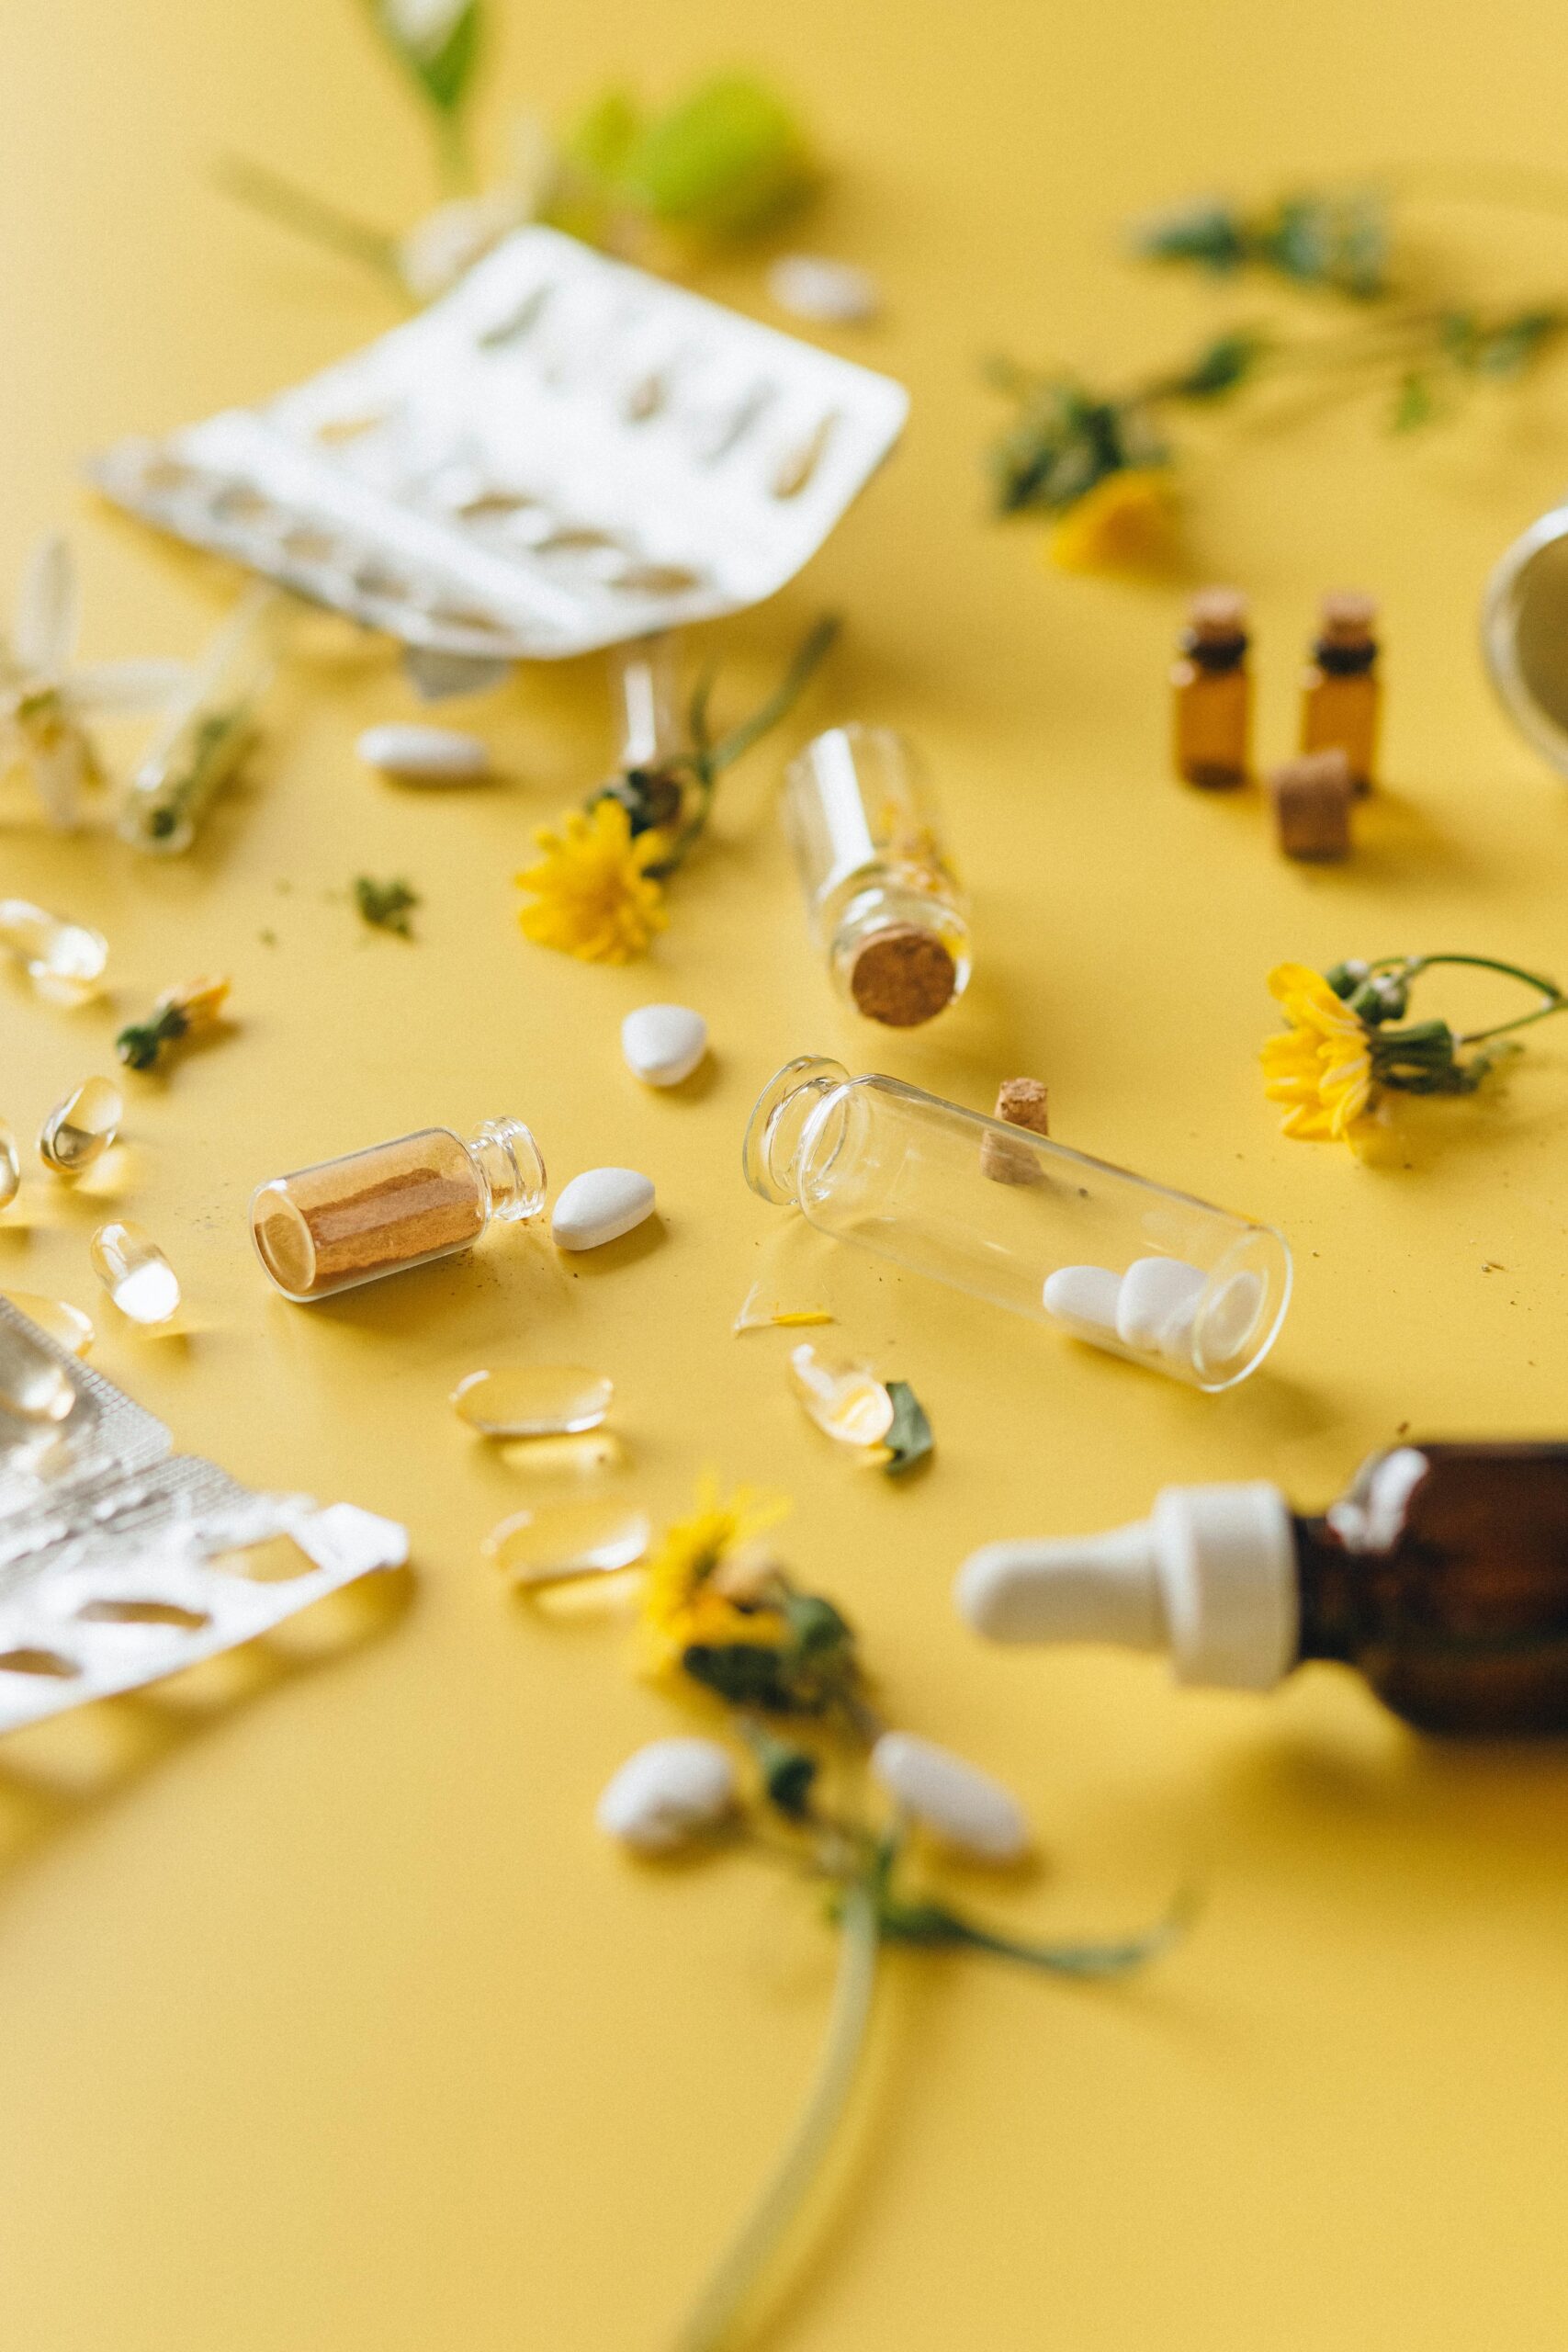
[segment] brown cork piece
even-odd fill
[[[949,950],[934,933],[917,925],[898,923],[872,933],[860,944],[850,970],[849,984],[856,1007],[863,1016],[897,1029],[917,1026],[938,1014],[951,1001],[957,984],[957,969]]]
[[[1230,644],[1246,632],[1248,616],[1247,599],[1239,591],[1226,587],[1213,587],[1198,592],[1190,601],[1188,616],[1190,638],[1198,643]]]
[[[1346,858],[1350,852],[1350,808],[1355,790],[1348,761],[1343,750],[1329,750],[1299,757],[1271,771],[1267,781],[1275,817],[1279,846],[1283,854],[1297,860],[1323,862]]]
[[[1048,1137],[1048,1091],[1043,1083],[1030,1077],[1005,1080],[998,1090],[994,1114],[996,1119]],[[1025,1183],[1037,1181],[1041,1172],[1035,1155],[1025,1147],[1011,1144],[1005,1137],[987,1132],[981,1146],[981,1171],[994,1182]]]
[[[1360,592],[1340,591],[1325,594],[1320,603],[1319,640],[1331,646],[1349,649],[1364,646],[1371,641],[1378,610],[1374,598]]]

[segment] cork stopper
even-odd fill
[[[1361,592],[1341,591],[1325,594],[1320,606],[1320,639],[1324,644],[1345,649],[1357,649],[1371,645],[1377,613],[1376,600]]]
[[[1190,641],[1196,645],[1228,644],[1245,635],[1248,615],[1247,600],[1240,591],[1217,585],[1200,592],[1191,598],[1189,607],[1189,628]]]
[[[1043,1083],[1031,1077],[1005,1080],[999,1087],[993,1115],[998,1120],[1048,1138],[1048,1091]],[[1035,1155],[1025,1147],[1010,1143],[1009,1139],[988,1131],[984,1139],[981,1153],[982,1172],[993,1181],[1012,1183],[1026,1183],[1035,1182],[1040,1172]]]
[[[1300,860],[1318,862],[1343,859],[1350,851],[1349,814],[1354,788],[1348,760],[1342,750],[1333,749],[1297,757],[1272,771],[1267,780],[1277,828],[1278,843],[1283,854]]]
[[[895,1029],[918,1026],[939,1013],[952,999],[957,987],[957,969],[950,951],[934,933],[915,924],[894,924],[869,933],[857,949],[849,974],[850,990],[861,1014]]]

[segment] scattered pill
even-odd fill
[[[499,1437],[541,1437],[565,1435],[595,1429],[604,1421],[613,1396],[613,1385],[607,1377],[579,1366],[525,1366],[470,1373],[452,1392],[450,1401],[458,1417],[484,1435]]]
[[[707,1022],[694,1011],[675,1004],[650,1004],[637,1008],[625,1017],[621,1031],[622,1050],[628,1068],[645,1083],[660,1088],[676,1086],[697,1068],[708,1047]]]
[[[89,1254],[96,1273],[119,1311],[137,1323],[150,1328],[167,1322],[180,1306],[181,1293],[178,1278],[162,1250],[140,1226],[118,1221],[106,1224],[93,1235]]]
[[[25,1291],[8,1291],[1,1294],[9,1304],[58,1344],[80,1359],[86,1355],[96,1337],[92,1321],[84,1312],[68,1303]]]
[[[419,725],[397,724],[375,727],[365,731],[357,739],[356,751],[363,762],[385,774],[410,782],[437,784],[472,781],[489,775],[491,766],[489,748],[479,738],[460,731]]]
[[[1055,1317],[1076,1326],[1083,1336],[1100,1340],[1117,1337],[1117,1315],[1121,1279],[1113,1271],[1091,1265],[1059,1268],[1047,1278],[1043,1295],[1045,1310]]]
[[[25,1422],[51,1424],[64,1420],[75,1408],[77,1391],[67,1373],[34,1333],[9,1325],[0,1328],[0,1413]],[[9,1435],[0,1423],[0,1444]]]
[[[552,1216],[552,1237],[558,1248],[581,1250],[599,1247],[629,1232],[647,1218],[655,1207],[655,1190],[651,1181],[636,1170],[609,1166],[590,1170],[574,1178],[564,1187]]]
[[[1030,1835],[1026,1815],[1011,1792],[971,1763],[934,1743],[903,1732],[884,1733],[872,1750],[870,1765],[873,1775],[900,1807],[953,1848],[982,1860],[1001,1863],[1018,1860],[1029,1849]]]
[[[876,318],[882,307],[880,289],[870,273],[856,266],[817,255],[794,254],[782,256],[773,264],[766,277],[769,295],[778,307],[800,318],[826,323],[863,323]]]
[[[793,1350],[790,1358],[790,1384],[807,1413],[819,1430],[840,1442],[855,1447],[880,1446],[893,1424],[895,1408],[888,1390],[864,1363],[827,1358],[812,1343],[803,1341]]]
[[[107,946],[101,933],[21,899],[0,899],[0,945],[22,962],[38,993],[59,1004],[76,1005],[96,994],[107,960]]]
[[[38,1137],[38,1149],[44,1163],[53,1173],[72,1180],[90,1168],[113,1143],[123,1111],[123,1099],[118,1087],[101,1077],[92,1077],[62,1100],[47,1116]]]
[[[693,1736],[660,1739],[640,1748],[621,1766],[602,1794],[596,1811],[597,1825],[605,1833],[644,1853],[667,1853],[724,1819],[735,1806],[738,1771],[731,1753],[715,1741]]]
[[[483,1542],[481,1549],[521,1589],[537,1589],[618,1572],[641,1560],[651,1538],[651,1523],[646,1512],[620,1504],[567,1501],[523,1510],[500,1522]]]
[[[1207,1279],[1202,1270],[1178,1259],[1149,1257],[1136,1260],[1121,1280],[1115,1318],[1116,1333],[1125,1346],[1157,1352],[1184,1317],[1188,1325]]]

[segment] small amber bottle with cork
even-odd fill
[[[1232,788],[1245,782],[1248,770],[1251,700],[1246,599],[1235,589],[1214,587],[1201,592],[1191,600],[1179,659],[1171,670],[1175,767],[1183,780],[1206,788]]]
[[[1348,763],[1354,790],[1359,795],[1371,790],[1375,772],[1381,696],[1375,603],[1370,596],[1355,592],[1337,592],[1323,597],[1318,634],[1303,681],[1301,749],[1303,754],[1342,750]]]

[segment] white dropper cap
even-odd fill
[[[971,1555],[959,1572],[954,1596],[961,1614],[982,1635],[1008,1643],[1106,1642],[1132,1648],[1168,1651],[1179,1682],[1263,1690],[1276,1684],[1295,1662],[1299,1632],[1299,1605],[1291,1515],[1282,1494],[1269,1484],[1165,1488],[1147,1519],[1102,1534],[1052,1542],[1010,1542],[989,1544]]]

